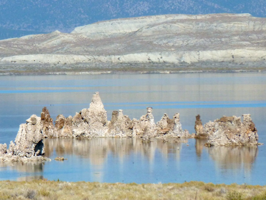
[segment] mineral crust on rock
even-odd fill
[[[50,160],[41,156],[44,155],[43,134],[43,124],[41,118],[36,116],[37,115],[33,115],[28,119],[27,119],[25,124],[21,124],[19,130],[15,139],[15,142],[11,141],[8,150],[6,144],[0,145],[0,161],[5,162],[17,162],[40,161]]]
[[[62,115],[58,115],[55,122],[55,133],[54,137],[72,137],[72,116],[70,116],[67,118],[66,118]]]
[[[180,114],[178,113],[176,113],[173,117],[174,124],[172,132],[173,135],[178,137],[181,138],[187,138],[191,137],[191,136],[188,131],[188,130],[185,129],[185,130],[182,129],[182,125],[180,121]]]
[[[43,129],[41,122],[41,118],[35,115],[33,115],[28,119],[27,119],[25,124],[21,124],[17,135],[15,139],[15,145],[13,149],[13,155],[18,155],[22,157],[26,156],[27,157],[31,157],[37,155],[43,155],[44,153],[44,148],[42,140],[43,140],[42,127]]]
[[[166,113],[165,113],[159,122],[156,124],[158,133],[160,135],[166,135],[166,134],[174,136],[180,138],[186,138],[190,137],[190,135],[188,131],[182,129],[182,125],[180,121],[180,115],[181,114],[177,113],[173,116],[173,119],[170,119]]]
[[[7,147],[6,143],[4,144],[0,144],[0,156],[6,154],[7,152]]]
[[[243,122],[241,121],[241,117],[231,116],[233,117],[227,117],[225,116],[212,122],[209,122],[205,124],[203,129],[204,133],[208,135],[209,138],[206,144],[206,146],[246,146],[259,145],[258,140],[258,134],[254,124],[250,116],[250,114],[244,114],[243,117]]]
[[[156,125],[152,111],[153,111],[152,107],[148,107],[145,115],[141,116],[139,120],[135,119],[131,120],[127,115],[124,115],[122,110],[112,112],[111,122],[107,120],[107,113],[98,92],[96,92],[93,96],[92,100],[88,109],[84,108],[80,112],[75,114],[74,117],[70,116],[66,118],[62,115],[58,115],[54,124],[47,107],[42,108],[41,117],[34,115],[27,119],[25,124],[21,124],[17,135],[14,142],[11,141],[8,149],[6,144],[0,144],[0,161],[5,162],[14,162],[45,161],[50,159],[41,156],[44,155],[44,149],[43,138],[49,137],[52,138],[76,138],[107,137],[140,137],[144,139],[150,140],[150,138],[158,138],[168,136],[166,137],[186,138],[190,136],[187,130],[183,131],[180,121],[180,117],[179,113],[174,115],[173,119],[170,119],[166,113]]]
[[[206,134],[206,133],[203,129],[202,120],[201,122],[200,115],[197,115],[196,117],[195,126],[194,126],[196,138],[201,138],[201,139],[205,138],[204,139],[208,138],[208,134]]]
[[[53,137],[55,133],[53,121],[53,119],[52,119],[48,110],[45,106],[42,110],[41,115],[41,122],[43,127],[42,129],[43,137]]]
[[[124,113],[123,112],[121,109],[118,111],[113,111],[112,114],[112,118],[109,124],[108,125],[108,135],[109,137],[113,136],[114,137],[129,137],[131,136],[133,127],[131,119],[127,116],[122,114]]]
[[[102,102],[98,91],[93,96],[92,100],[88,109],[85,108],[83,109],[73,117],[72,124],[72,128],[73,136],[75,137],[79,136],[88,137],[106,137],[107,132],[108,130],[108,126],[107,113]]]
[[[152,107],[148,107],[147,110],[147,114],[140,117],[140,120],[133,119],[133,133],[132,133],[134,137],[136,136],[140,136],[145,138],[150,137],[155,137],[157,133],[155,121],[154,123],[154,117],[152,113],[153,110]]]

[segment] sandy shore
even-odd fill
[[[0,181],[0,199],[77,199],[129,199],[127,200],[136,199],[141,199],[145,200],[154,199],[180,199],[184,200],[188,199],[203,200],[209,199],[210,200],[220,200],[224,199],[229,200],[249,200],[253,199],[255,200],[266,199],[266,186],[261,186],[241,185],[233,184],[229,185],[221,184],[216,185],[211,183],[195,182],[186,182],[182,184],[175,183],[161,184],[162,183],[154,184],[140,184],[132,183],[128,184],[120,183],[101,183],[79,182],[65,182],[59,181],[36,180],[32,181]]]

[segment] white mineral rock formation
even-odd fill
[[[106,136],[108,129],[107,113],[101,100],[100,96],[98,92],[96,92],[93,96],[92,100],[88,109],[85,108],[78,113],[73,117],[72,128],[73,134],[76,138],[78,136],[89,137],[106,137]]]
[[[164,135],[168,134],[179,138],[187,138],[191,137],[191,136],[187,130],[183,130],[180,121],[180,115],[181,114],[177,113],[173,116],[173,119],[170,119],[166,113],[165,113],[161,119],[157,124],[157,130],[158,134]]]
[[[209,122],[204,125],[204,131],[209,137],[209,138],[206,144],[208,146],[247,146],[258,145],[258,134],[254,124],[250,116],[250,114],[244,114],[243,117],[243,122],[241,122],[241,117],[231,116],[233,117],[227,117],[225,116],[220,119],[218,119],[213,122]]]
[[[123,116],[123,112],[121,109],[118,111],[113,111],[112,114],[112,118],[108,126],[108,134],[106,134],[110,137],[131,137],[132,135],[132,131],[133,127],[132,122],[128,116],[124,115]]]
[[[43,129],[43,125],[41,121],[41,118],[36,116],[37,115],[33,115],[28,119],[27,119],[25,124],[21,124],[17,135],[15,139],[15,142],[11,141],[9,147],[9,149],[6,148],[6,144],[2,145],[0,145],[0,161],[5,162],[27,162],[36,161],[40,162],[50,160],[40,155],[44,155],[43,135],[42,131]]]

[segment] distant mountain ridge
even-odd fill
[[[262,70],[266,70],[266,18],[260,18],[254,17],[249,14],[219,14],[197,15],[180,15],[166,15],[148,16],[133,18],[127,18],[105,21],[77,27],[70,33],[64,33],[57,31],[47,34],[30,35],[19,38],[9,39],[0,41],[0,73],[23,71],[39,71],[69,71],[108,70],[120,69],[133,70],[144,69],[155,70],[160,69],[165,70],[165,68],[173,70],[200,70],[207,67],[211,69],[231,69],[250,70],[255,69]]]
[[[70,0],[61,1],[55,0],[47,0],[43,1],[39,0],[29,0],[25,1],[17,0],[0,0],[0,39],[22,36],[26,34],[51,32],[57,30],[64,32],[71,32],[75,27],[90,24],[99,21],[121,18],[135,17],[152,15],[175,14],[198,14],[221,13],[249,13],[253,16],[260,17],[266,17],[266,0],[200,0],[145,0],[141,1],[137,0],[129,0],[125,1],[119,0],[80,0],[76,1]]]

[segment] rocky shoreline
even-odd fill
[[[201,62],[199,63],[195,63],[192,65],[187,64],[177,65],[173,65],[165,63],[161,64],[155,63],[142,64],[138,63],[130,64],[113,64],[109,63],[101,64],[96,64],[98,63],[88,65],[82,64],[77,63],[72,65],[57,65],[51,66],[47,64],[29,64],[25,65],[21,64],[12,64],[4,65],[0,63],[0,76],[29,75],[84,75],[107,74],[172,74],[195,73],[266,73],[265,63],[261,63],[253,62],[240,65],[236,63],[228,62]]]
[[[206,73],[265,73],[266,71],[266,70],[260,70],[262,69],[254,70],[218,70],[212,69],[214,70],[186,70],[174,71],[170,71],[164,70],[166,71],[161,70],[151,71],[133,71],[135,70],[129,71],[114,71],[116,70],[108,71],[68,71],[48,72],[33,72],[35,71],[29,72],[6,72],[0,73],[0,76],[20,76],[39,75],[88,75],[92,75],[111,74],[177,74]]]
[[[258,141],[258,132],[249,114],[244,114],[243,118],[234,116],[230,117],[224,116],[221,118],[207,123],[203,125],[200,118],[200,115],[196,116],[195,127],[195,134],[189,134],[188,130],[183,130],[180,120],[180,115],[178,112],[171,118],[165,113],[159,122],[155,123],[152,111],[152,107],[147,107],[147,113],[138,119],[131,119],[126,115],[123,114],[123,110],[113,111],[111,120],[107,121],[107,112],[104,108],[102,101],[98,92],[93,95],[89,108],[85,108],[78,112],[73,116],[66,117],[62,115],[58,115],[54,123],[47,108],[43,108],[40,117],[33,115],[27,120],[25,124],[21,124],[17,135],[14,142],[11,141],[8,149],[6,144],[0,144],[0,162],[25,162],[30,161],[43,162],[51,159],[42,156],[45,156],[43,138],[74,138],[79,139],[100,137],[109,138],[141,138],[143,142],[147,143],[152,142],[152,138],[161,139],[165,142],[173,140],[179,144],[184,139],[191,138],[208,139],[205,146],[209,147],[214,146],[256,146],[261,144]]]

